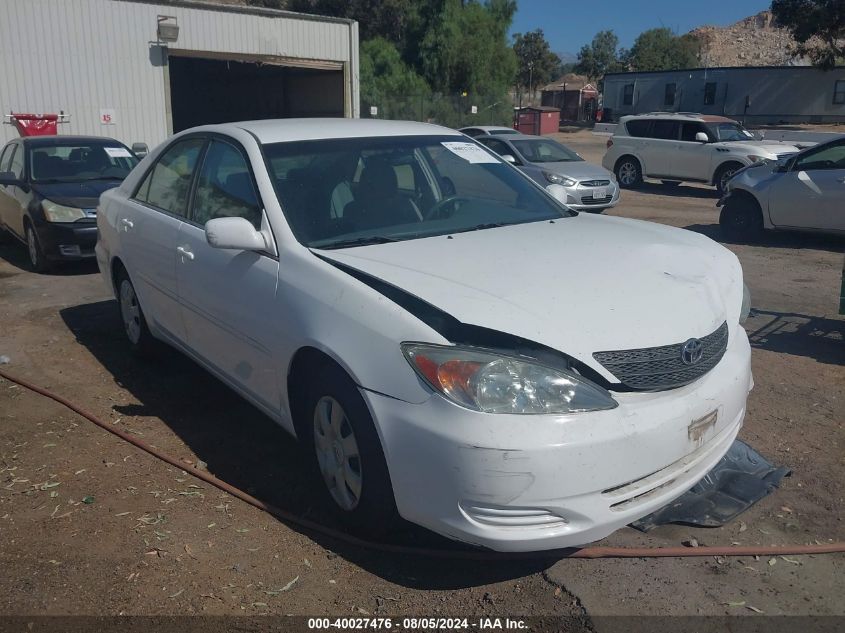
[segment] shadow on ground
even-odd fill
[[[21,272],[32,272],[25,245],[6,235],[0,235],[0,258]],[[40,273],[47,276],[68,276],[90,274],[99,272],[95,258],[90,260],[72,261],[54,265],[47,273]],[[12,276],[7,273],[3,276]]]
[[[837,320],[792,313],[783,313],[758,309],[754,309],[745,325],[752,347],[782,353],[811,358],[821,363],[839,365],[845,364],[845,320]]]
[[[671,197],[676,197],[706,199],[712,199],[715,211],[715,201],[719,198],[714,188],[705,188],[698,186],[687,185],[683,183],[676,185],[668,185],[658,181],[644,181],[634,190],[641,193],[661,195]]]
[[[115,405],[113,410],[125,416],[147,416],[160,419],[207,465],[209,473],[286,512],[338,529],[342,528],[322,498],[322,484],[312,472],[296,441],[272,421],[188,358],[164,345],[154,359],[140,361],[129,353],[114,300],[64,308],[59,314],[80,343],[85,346],[121,387],[129,391],[140,404]],[[556,561],[551,558],[526,561],[505,558],[486,560],[482,563],[378,552],[305,531],[288,524],[330,550],[381,577],[402,586],[430,589],[453,589],[492,583],[543,571]],[[466,547],[402,521],[388,539],[391,544],[436,549],[462,550]],[[450,573],[443,573],[446,564]]]
[[[731,240],[722,232],[719,223],[711,224],[697,224],[689,225],[682,228],[702,234],[718,242],[730,244],[782,248],[805,249],[810,249],[838,253],[845,253],[845,237],[833,235],[795,231],[767,231],[758,239],[753,241],[737,240]]]

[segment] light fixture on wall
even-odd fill
[[[177,18],[173,16],[169,16],[157,15],[157,37],[160,42],[170,43],[178,41],[179,29]]]

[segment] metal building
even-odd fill
[[[3,0],[0,4],[0,113],[65,113],[68,122],[59,124],[58,134],[88,134],[110,136],[129,144],[140,141],[153,147],[172,133],[198,124],[265,118],[309,116],[358,116],[358,25],[355,21],[258,8],[188,0]],[[0,139],[3,143],[19,134],[13,124],[0,124]]]
[[[782,66],[778,67],[737,67],[705,68],[670,71],[611,73],[604,76],[603,105],[605,114],[610,109],[613,121],[624,115],[655,111],[682,111],[724,115],[732,118],[743,119],[750,124],[809,123],[845,122],[845,66],[826,71],[807,66]]]

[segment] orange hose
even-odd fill
[[[195,477],[285,522],[355,546],[388,553],[443,558],[480,560],[534,559],[583,558],[589,559],[604,558],[704,557],[709,556],[764,556],[845,553],[845,541],[818,545],[759,546],[730,546],[635,548],[607,547],[589,547],[578,549],[507,553],[492,552],[485,550],[457,550],[420,548],[369,541],[292,514],[256,498],[207,472],[194,469],[186,470],[183,463],[121,430],[100,420],[96,416],[61,396],[0,369],[0,377],[61,404],[96,425],[155,457],[175,467],[188,472]]]

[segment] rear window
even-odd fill
[[[634,120],[626,122],[626,128],[629,135],[635,137],[645,137],[649,136],[650,120],[640,119],[642,120]]]

